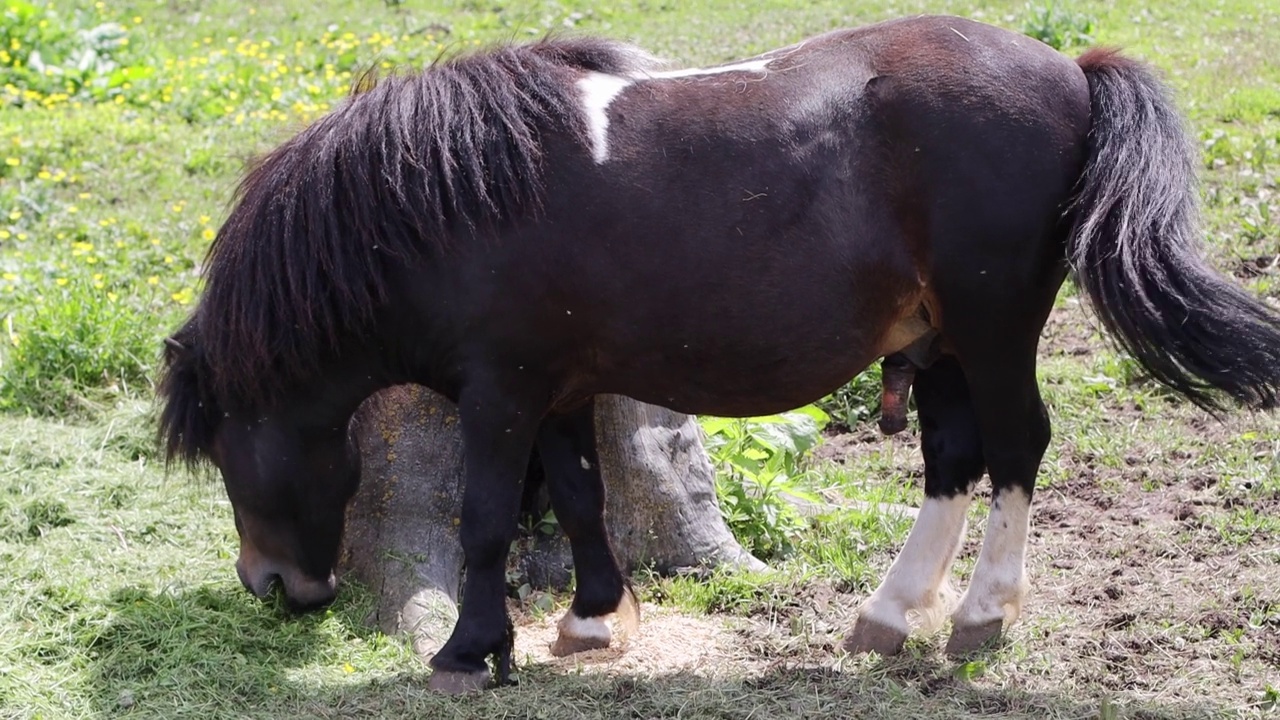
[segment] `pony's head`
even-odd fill
[[[218,469],[231,504],[240,545],[236,568],[244,587],[262,598],[279,582],[289,606],[298,611],[324,606],[334,598],[336,585],[334,574],[345,518],[345,509],[359,482],[359,456],[347,432],[345,417],[335,425],[331,413],[320,412],[314,400],[298,403],[284,402],[270,409],[226,407],[211,390],[210,369],[192,322],[166,341],[160,396],[164,404],[160,419],[160,433],[167,460],[194,466],[209,462]]]

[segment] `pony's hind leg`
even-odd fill
[[[922,625],[933,630],[944,620],[950,595],[948,577],[949,569],[963,537],[967,512],[975,485],[984,468],[981,440],[965,377],[953,356],[943,356],[928,368],[917,372],[913,383],[922,435],[922,450],[925,462],[925,501],[904,546],[879,587],[860,607],[857,621],[843,647],[850,652],[875,651],[883,655],[899,653],[910,630],[909,613],[918,613]]]
[[[949,655],[964,655],[988,643],[1019,617],[1028,587],[1024,562],[1028,536],[1032,495],[1038,469],[1050,437],[1050,423],[1035,377],[1034,344],[1031,349],[1004,363],[985,362],[972,355],[966,366],[980,424],[987,467],[994,493],[982,549],[967,592],[952,617],[953,631],[946,647]]]
[[[553,655],[562,656],[586,650],[608,647],[615,639],[633,633],[639,624],[638,605],[620,570],[610,546],[604,520],[605,490],[599,469],[594,430],[594,400],[564,415],[550,416],[544,420],[537,437],[538,448],[546,474],[547,488],[558,523],[569,539],[574,563],[577,586],[571,607],[559,623],[558,636],[551,649]]]
[[[458,403],[464,447],[465,480],[460,531],[466,571],[458,620],[449,639],[430,661],[434,671],[428,683],[431,689],[452,693],[479,690],[490,678],[488,659],[496,656],[499,681],[505,684],[511,669],[514,632],[506,607],[506,558],[517,527],[522,485],[541,416],[546,410],[535,401],[523,402],[518,394],[501,392],[495,386],[465,388]]]

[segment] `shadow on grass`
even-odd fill
[[[426,690],[427,669],[396,641],[362,627],[369,599],[357,590],[343,593],[329,612],[296,617],[229,587],[211,587],[180,593],[152,593],[129,589],[113,594],[110,618],[93,643],[91,676],[94,710],[101,716],[174,718],[291,717],[536,718],[542,720],[577,718],[949,718],[953,717],[1187,719],[1239,716],[1239,709],[1196,703],[1138,701],[1126,696],[1084,697],[1079,692],[1031,692],[982,675],[982,655],[968,665],[951,664],[932,652],[910,652],[896,659],[849,659],[843,669],[832,668],[829,655],[801,663],[792,659],[748,669],[728,663],[698,672],[611,674],[583,667],[580,673],[531,663],[520,668],[521,684],[461,698],[443,697]],[[345,664],[352,647],[375,649],[357,659],[359,670]],[[966,679],[979,667],[976,680]]]
[[[106,625],[91,636],[87,655],[91,660],[89,693],[95,710],[102,715],[215,718],[254,715],[296,695],[296,674],[314,666],[326,667],[334,663],[333,648],[355,641],[392,643],[361,623],[369,605],[357,591],[342,592],[331,610],[299,616],[288,613],[279,599],[259,600],[237,587],[227,584],[205,586],[181,592],[153,592],[132,587],[118,590],[110,596]]]
[[[534,718],[545,720],[588,718],[722,718],[726,719],[789,718],[844,720],[855,718],[937,720],[966,717],[1045,719],[1183,720],[1240,717],[1236,710],[1193,703],[1136,702],[1123,698],[1091,698],[1074,695],[989,688],[952,678],[946,669],[917,680],[886,667],[869,672],[844,672],[825,667],[795,665],[773,667],[747,677],[720,677],[686,671],[646,676],[566,673],[535,667],[524,669],[522,684],[461,698],[441,697],[424,690],[424,673],[410,673],[372,683],[331,689],[332,694],[292,709],[297,716],[313,718],[367,717],[462,718]]]

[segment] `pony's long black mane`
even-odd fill
[[[537,211],[541,195],[542,131],[550,127],[585,139],[586,127],[568,68],[623,74],[649,66],[649,56],[629,45],[599,39],[561,38],[444,59],[420,74],[392,76],[357,92],[339,107],[257,161],[240,184],[232,211],[207,253],[205,291],[193,316],[174,338],[185,347],[166,352],[160,390],[166,401],[160,428],[170,458],[199,459],[211,423],[206,415],[229,403],[245,409],[270,405],[282,386],[310,377],[325,355],[361,332],[388,293],[383,264],[414,262]]]

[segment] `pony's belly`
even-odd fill
[[[790,410],[817,400],[838,388],[864,369],[877,358],[873,342],[863,338],[846,337],[844,341],[783,343],[771,347],[749,346],[724,346],[724,352],[707,354],[684,348],[671,349],[659,354],[649,354],[608,377],[600,377],[599,392],[623,394],[641,401],[686,413],[726,416],[746,416],[770,414]]]

